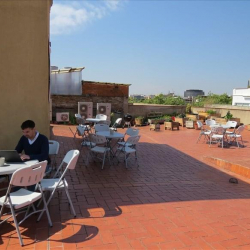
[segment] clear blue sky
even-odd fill
[[[78,67],[86,67],[82,73],[84,80],[133,84],[130,88],[130,94],[153,94],[173,92],[178,95],[183,96],[185,89],[203,89],[206,95],[209,91],[218,94],[227,93],[231,96],[233,88],[245,88],[250,77],[250,1],[146,1],[124,0],[98,1],[65,1],[54,0],[51,12],[51,40],[52,44],[51,65],[55,65],[61,68],[65,66]]]

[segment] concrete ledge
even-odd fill
[[[203,157],[204,161],[209,162],[214,164],[219,168],[227,170],[235,173],[245,177],[248,178],[250,178],[250,168],[237,164],[230,162],[227,161],[222,159],[211,157]]]

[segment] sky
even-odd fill
[[[183,96],[186,89],[202,89],[206,94],[210,93],[221,94],[225,93],[232,95],[233,88],[246,88],[250,77],[250,1],[243,1],[237,0],[233,1],[203,1],[199,0],[193,1],[163,0],[159,1],[151,0],[144,1],[128,0],[94,0],[90,1],[82,0],[73,1],[63,0],[54,0],[51,10],[50,34],[51,44],[51,65],[61,67],[86,67],[82,72],[82,80],[130,84],[130,94],[156,94],[173,92],[177,95]]]

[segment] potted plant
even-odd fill
[[[172,121],[174,120],[170,117],[167,118],[165,118],[164,127],[165,131],[167,129],[173,130],[173,128],[177,128],[178,131],[179,129],[179,122]]]
[[[144,117],[143,116],[139,116],[135,118],[135,125],[137,126],[141,126],[143,123]]]
[[[227,121],[231,120],[233,117],[233,116],[229,110],[226,115],[224,117]]]

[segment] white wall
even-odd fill
[[[250,106],[250,88],[242,88],[240,89],[233,89],[233,94],[232,105],[235,106]]]

